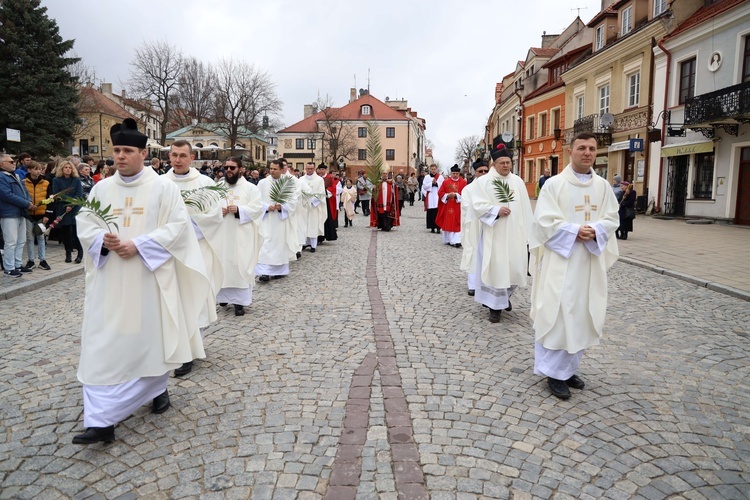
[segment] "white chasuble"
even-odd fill
[[[202,210],[195,206],[187,206],[188,212],[193,223],[197,228],[196,232],[207,273],[210,283],[210,287],[207,291],[206,300],[200,316],[200,326],[205,327],[216,320],[216,296],[222,285],[224,277],[223,265],[221,260],[223,243],[221,236],[220,226],[222,221],[221,208],[223,201],[217,196],[209,195],[201,198],[204,205]],[[215,185],[214,181],[207,176],[203,175],[195,168],[190,168],[186,175],[176,175],[173,168],[163,176],[176,183],[180,191],[189,191]]]
[[[144,169],[141,175],[128,184],[118,174],[95,185],[89,198],[98,200],[103,208],[111,205],[119,227],[116,231],[121,240],[146,241],[161,247],[166,258],[154,263],[139,253],[125,260],[112,251],[98,258],[98,265],[92,260],[91,249],[107,230],[104,222],[89,212],[83,211],[77,218],[78,236],[86,252],[86,276],[84,312],[78,380],[87,385],[115,385],[143,377],[159,376],[197,357],[205,357],[198,322],[209,284],[195,232],[177,186],[167,178],[161,178],[151,169]]]
[[[603,328],[607,304],[607,271],[618,258],[617,242],[610,238],[619,225],[618,204],[610,186],[605,180],[595,174],[586,182],[579,181],[569,164],[561,174],[547,180],[538,198],[530,241],[533,282],[530,315],[534,322],[536,341],[549,350],[564,350],[572,354],[599,343]],[[581,225],[590,225],[596,232],[596,239],[585,243],[575,239]]]
[[[476,252],[479,239],[479,232],[481,223],[471,208],[473,193],[478,184],[476,178],[475,181],[467,185],[461,193],[461,237],[462,253],[460,265],[460,269],[474,275],[476,268]]]
[[[480,271],[477,276],[483,284],[496,289],[507,289],[514,285],[523,286],[527,285],[527,274],[528,260],[527,247],[533,216],[526,187],[521,178],[511,173],[504,178],[492,167],[489,173],[472,182],[478,186],[471,192],[471,217],[481,220],[480,239],[482,257]],[[497,179],[505,181],[513,193],[514,201],[501,203],[498,199],[493,182]],[[502,207],[510,208],[511,213],[507,216],[496,217]]]
[[[240,176],[234,185],[222,181],[218,184],[227,189],[227,197],[223,202],[226,206],[235,205],[239,207],[238,213],[239,217],[232,213],[227,213],[220,221],[220,236],[223,243],[222,248],[221,260],[225,269],[223,282],[220,288],[238,288],[243,289],[252,288],[254,281],[254,270],[263,241],[263,236],[261,230],[261,221],[265,209],[261,199],[260,192],[256,186]]]
[[[265,212],[261,224],[264,240],[258,259],[258,263],[273,266],[286,265],[291,260],[296,260],[296,254],[299,244],[296,229],[291,220],[297,208],[299,192],[299,186],[282,207],[282,211]],[[270,199],[270,192],[274,183],[279,181],[269,175],[257,184],[261,194],[261,200],[264,205],[264,210],[275,203]]]
[[[300,199],[298,205],[305,229],[303,236],[303,243],[308,238],[316,238],[324,233],[324,225],[327,217],[326,198],[326,192],[323,178],[316,174],[302,176],[299,180],[303,188],[301,192],[304,193]]]

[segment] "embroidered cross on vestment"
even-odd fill
[[[125,197],[125,208],[117,208],[113,210],[113,215],[118,216],[123,215],[123,227],[131,227],[131,215],[144,215],[144,207],[133,207],[133,197]]]
[[[591,205],[590,200],[590,195],[584,195],[584,205],[575,205],[575,211],[577,212],[584,211],[584,215],[585,219],[583,219],[587,222],[591,220],[591,211],[597,211],[597,205]]]

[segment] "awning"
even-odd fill
[[[713,141],[705,141],[703,142],[678,144],[670,146],[665,146],[661,148],[661,157],[668,157],[682,155],[688,155],[713,151],[714,147]]]

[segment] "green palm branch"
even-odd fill
[[[294,194],[295,188],[294,177],[285,175],[273,181],[270,189],[269,196],[272,202],[282,205],[286,204]]]
[[[514,200],[514,193],[507,182],[499,178],[495,178],[493,181],[493,185],[495,190],[495,193],[498,199],[501,203],[508,203]]]
[[[323,201],[326,199],[325,192],[320,193],[306,192],[301,192],[301,196],[307,200],[310,200],[311,198],[315,198],[321,201]]]
[[[379,186],[381,182],[383,167],[382,146],[380,140],[379,126],[369,122],[367,124],[367,133],[366,152],[367,158],[366,175],[368,179],[373,186]]]
[[[110,227],[110,223],[119,233],[119,226],[115,221],[119,218],[111,212],[111,204],[102,210],[101,206],[101,202],[95,198],[88,199],[80,198],[73,198],[66,195],[63,195],[60,200],[69,205],[81,207],[81,212],[89,212],[93,214],[105,223],[108,232],[113,233]]]
[[[206,186],[194,189],[181,191],[182,198],[186,206],[194,208],[199,212],[205,212],[213,203],[226,198],[228,191],[224,186],[213,185]]]

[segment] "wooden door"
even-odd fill
[[[738,184],[737,201],[735,220],[735,224],[746,225],[750,225],[750,147],[746,147],[741,149]]]

